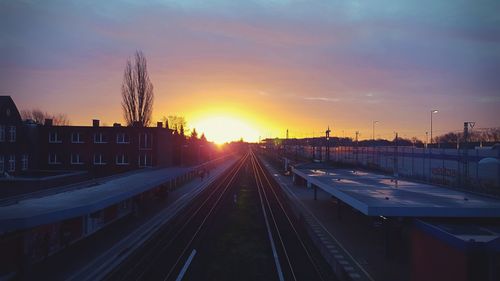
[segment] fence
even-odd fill
[[[366,147],[354,147],[348,146],[330,147],[328,156],[326,147],[296,146],[286,146],[288,154],[324,161],[330,161],[336,163],[360,166],[403,177],[463,188],[484,189],[500,195],[499,179],[500,175],[500,149],[483,148],[475,149],[453,149],[402,147],[394,146]]]

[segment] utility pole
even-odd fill
[[[463,150],[463,183],[467,185],[468,185],[469,168],[468,161],[468,152],[469,132],[469,126],[471,130],[475,126],[475,122],[469,122],[464,122],[463,137],[463,143],[464,141]]]
[[[355,134],[355,162],[357,166],[358,163],[358,141],[359,131],[356,131]]]
[[[288,151],[288,143],[289,135],[289,131],[290,130],[286,129],[286,138],[283,143],[284,153],[285,158],[286,160],[286,156]]]
[[[372,136],[372,165],[375,165],[375,145],[376,147],[375,140],[375,124],[379,122],[377,121],[373,121]],[[368,162],[367,164],[369,164]]]
[[[331,129],[330,131],[329,125],[326,131],[325,130],[326,140],[326,156],[325,158],[328,163],[330,159],[330,135]]]
[[[395,184],[396,188],[398,185],[398,176],[399,178],[398,169],[398,134],[399,133],[395,132],[395,138],[394,143],[395,141],[394,148],[394,159],[393,163],[394,167],[393,168]]]

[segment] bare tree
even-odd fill
[[[185,138],[185,134],[184,127],[183,125],[180,125],[179,131],[179,135],[183,138]]]
[[[29,119],[34,121],[35,123],[40,124],[44,124],[45,119],[52,119],[53,121],[53,125],[60,125],[58,126],[70,125],[70,121],[66,114],[62,113],[52,114],[45,112],[39,109],[32,109],[30,110],[22,110],[21,113],[22,119],[25,120]]]
[[[496,142],[500,141],[500,128],[482,128],[469,132],[469,141],[474,142]],[[458,139],[461,142],[463,139],[463,132],[451,132],[435,137],[434,140],[437,143],[456,143]]]
[[[186,128],[186,121],[185,117],[176,115],[169,115],[168,117],[164,116],[163,115],[162,121],[169,125],[169,128],[175,131],[181,130],[180,129],[180,127]]]
[[[144,54],[140,51],[136,51],[133,63],[129,58],[127,61],[124,73],[124,77],[122,85],[122,106],[124,118],[129,126],[133,125],[136,122],[143,126],[147,126],[151,122],[153,102],[154,97],[153,90],[153,85],[150,80],[147,69],[147,62]]]

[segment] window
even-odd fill
[[[0,142],[4,142],[5,140],[5,127],[4,125],[0,125]]]
[[[0,173],[4,174],[2,173],[4,173],[4,156],[2,155],[0,155]]]
[[[75,154],[71,154],[71,164],[80,165],[80,164],[84,164],[84,162],[83,162],[81,157],[80,154],[74,153]]]
[[[94,154],[94,165],[104,165],[106,164],[104,160],[104,158],[102,154]]]
[[[84,143],[82,139],[82,137],[80,133],[78,132],[73,132],[71,136],[72,143]]]
[[[48,160],[48,164],[52,164],[52,165],[56,164],[60,164],[58,157],[59,156],[55,153],[49,153]]]
[[[116,137],[116,143],[123,144],[128,144],[129,142],[129,138],[128,134],[122,133],[118,133]]]
[[[14,172],[15,170],[15,155],[10,155],[9,157],[9,161],[8,172]]]
[[[116,164],[119,165],[128,165],[129,163],[128,156],[124,154],[118,154],[120,155],[116,155]]]
[[[147,133],[143,133],[145,134],[139,134],[139,145],[140,149],[151,149],[152,145],[152,135]]]
[[[14,126],[10,126],[9,133],[10,136],[9,141],[11,142],[15,142],[16,140],[16,127]]]
[[[140,154],[139,156],[138,163],[139,167],[151,167],[152,165],[152,160],[151,155],[145,154]]]
[[[62,141],[58,133],[56,132],[49,132],[49,143],[62,143]]]
[[[22,171],[26,171],[28,168],[28,154],[23,154],[21,158],[21,169]]]
[[[104,137],[103,133],[95,133],[94,136],[94,143],[106,143],[105,136]]]

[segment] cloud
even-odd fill
[[[486,96],[482,97],[479,97],[478,101],[481,103],[500,103],[500,96]]]
[[[54,1],[0,1],[0,91],[15,93],[18,103],[49,103],[58,92],[59,107],[73,107],[75,98],[93,100],[106,96],[118,99],[124,62],[137,49],[142,49],[146,54],[157,93],[165,93],[164,100],[176,101],[197,91],[213,93],[224,91],[233,93],[228,99],[245,100],[244,96],[259,95],[281,107],[300,108],[318,114],[316,109],[322,103],[338,103],[338,114],[353,106],[362,107],[368,120],[371,114],[406,114],[405,108],[411,107],[417,112],[426,112],[429,101],[456,107],[458,112],[448,120],[458,120],[467,101],[473,101],[479,107],[477,120],[490,120],[489,116],[496,116],[496,111],[490,103],[498,103],[500,62],[500,1],[492,1],[417,0],[411,1],[382,0],[378,1],[301,1],[273,0],[237,1],[223,0],[147,1],[104,2]],[[331,93],[341,93],[340,98],[330,97]],[[245,94],[239,94],[235,89],[246,89]],[[320,103],[303,103],[313,100]]]
[[[333,102],[337,102],[341,100],[337,98],[321,97],[305,97],[302,99],[312,101],[316,101]]]

